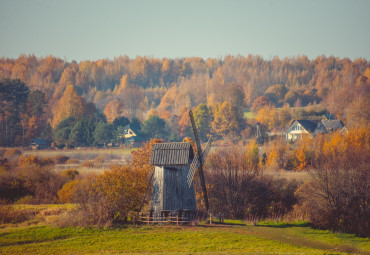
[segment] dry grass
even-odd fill
[[[91,174],[100,174],[107,170],[112,165],[117,164],[122,165],[130,161],[131,161],[131,150],[126,148],[104,148],[100,149],[94,148],[83,148],[81,149],[55,150],[30,150],[23,153],[24,156],[32,155],[37,156],[44,158],[60,159],[64,158],[65,160],[63,162],[59,162],[55,161],[56,165],[54,166],[54,170],[58,172],[63,171],[70,169],[76,169],[83,176]]]
[[[43,223],[50,223],[65,213],[74,209],[77,206],[73,204],[43,204],[39,205],[17,204],[12,205],[0,205],[0,228],[3,228],[15,226],[31,225]]]
[[[291,171],[280,169],[282,170],[276,170],[266,169],[262,172],[265,174],[277,179],[283,178],[288,180],[292,180],[294,179],[298,181],[303,182],[309,179],[310,177],[309,173],[306,171]]]

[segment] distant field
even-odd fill
[[[68,169],[77,169],[81,174],[90,173],[101,173],[111,165],[116,164],[125,164],[131,160],[131,149],[125,148],[124,149],[118,148],[104,148],[100,149],[94,148],[81,148],[83,149],[49,150],[28,150],[23,152],[23,155],[36,155],[42,157],[48,157],[65,156],[69,158],[70,160],[64,163],[55,165],[54,170],[58,171],[62,171]]]
[[[192,254],[196,253],[207,254],[236,254],[240,253],[267,254],[336,254],[347,253],[370,254],[370,239],[354,237],[353,235],[332,233],[328,231],[316,230],[300,224],[293,225],[268,223],[262,223],[256,226],[243,224],[229,225],[207,225],[178,227],[174,226],[150,226],[114,228],[105,229],[85,228],[60,228],[43,225],[35,226],[11,227],[0,229],[0,254],[117,254],[121,253],[140,254],[144,253],[149,254],[153,253],[162,254]]]
[[[80,149],[74,149],[52,150],[28,150],[23,152],[24,155],[35,155],[47,157],[59,155],[63,155],[71,158],[82,159],[80,160],[93,159],[100,155],[109,157],[110,158],[126,159],[131,158],[131,149],[125,148],[124,149],[118,148],[110,148],[106,149],[104,148],[100,149],[92,148],[84,148]]]
[[[242,116],[246,119],[251,119],[255,118],[255,114],[250,111],[246,111],[245,113],[244,111],[244,116]]]

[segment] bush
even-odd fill
[[[283,179],[275,180],[268,176],[262,174],[258,168],[250,164],[250,162],[243,148],[234,146],[234,147],[224,150],[217,151],[209,156],[206,172],[207,172],[207,179],[210,187],[209,192],[211,211],[216,214],[222,214],[226,217],[234,219],[260,219],[277,216],[281,217],[288,212],[292,210],[297,201],[294,193],[299,184],[294,181],[288,181]]]
[[[20,156],[22,153],[19,149],[13,148],[9,148],[11,149],[6,149],[6,150],[3,156],[6,158],[12,158]]]
[[[58,190],[62,187],[65,182],[65,178],[57,174],[53,171],[51,166],[40,166],[36,164],[31,164],[22,167],[18,170],[17,174],[17,178],[19,178],[23,192],[34,197],[36,203],[52,203],[56,202],[57,198],[57,194]]]
[[[79,180],[71,180],[63,185],[63,187],[57,192],[58,200],[59,202],[64,203],[72,203],[74,197],[75,191],[77,188],[77,186],[82,182]]]
[[[80,160],[79,159],[71,158],[69,159],[64,163],[67,164],[79,164],[80,162]]]
[[[35,200],[33,196],[29,195],[25,196],[17,200],[15,204],[35,204]]]
[[[53,157],[52,156],[52,160],[56,163],[54,164],[62,164],[66,163],[69,159],[69,157],[62,155],[57,155]]]
[[[69,180],[68,181],[74,180],[78,175],[79,177],[79,171],[75,169],[66,169],[68,170],[64,170],[61,174],[61,176],[65,177]]]
[[[33,217],[33,213],[28,211],[22,211],[14,210],[11,206],[5,205],[0,205],[0,224],[13,223],[17,223],[25,221]]]
[[[316,227],[352,233],[355,233],[361,236],[370,236],[370,194],[369,190],[370,176],[369,166],[370,164],[369,139],[356,139],[356,136],[362,132],[350,133],[345,137],[335,134],[325,140],[321,152],[316,158],[314,163],[314,167],[311,171],[311,181],[302,186],[297,193],[300,199],[300,210],[306,211],[310,220]]]
[[[25,156],[21,155],[18,160],[18,165],[21,167],[25,167],[31,164],[35,164],[39,166],[43,166],[52,165],[54,164],[54,161],[49,158],[44,158],[33,155],[31,155]]]

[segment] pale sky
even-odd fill
[[[322,55],[354,59],[362,57],[370,61],[370,0],[254,0],[140,0],[30,0],[0,0],[0,57],[16,58],[21,54],[34,54],[38,57],[53,55],[69,61],[95,60],[106,58],[112,59],[123,54],[133,58],[139,55],[160,58],[180,58],[185,57],[222,58],[228,55],[259,55],[268,60],[277,55],[281,58],[305,55],[312,59]]]

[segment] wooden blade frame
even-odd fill
[[[188,185],[189,187],[191,186],[193,182],[193,178],[197,169],[198,169],[199,165],[199,159],[198,154],[195,154],[195,156],[192,163],[191,164],[189,172],[187,178]],[[202,152],[201,157],[204,166],[206,158],[207,157],[210,150],[211,146],[212,137],[210,137],[205,147]]]
[[[201,146],[197,130],[194,119],[193,114],[191,110],[189,110],[189,115],[191,122],[195,140],[197,148],[197,153],[199,161],[199,168],[198,166],[202,190],[205,204],[207,213],[208,213],[209,209],[209,206],[207,192],[206,187],[203,170],[203,162],[202,155]]]

